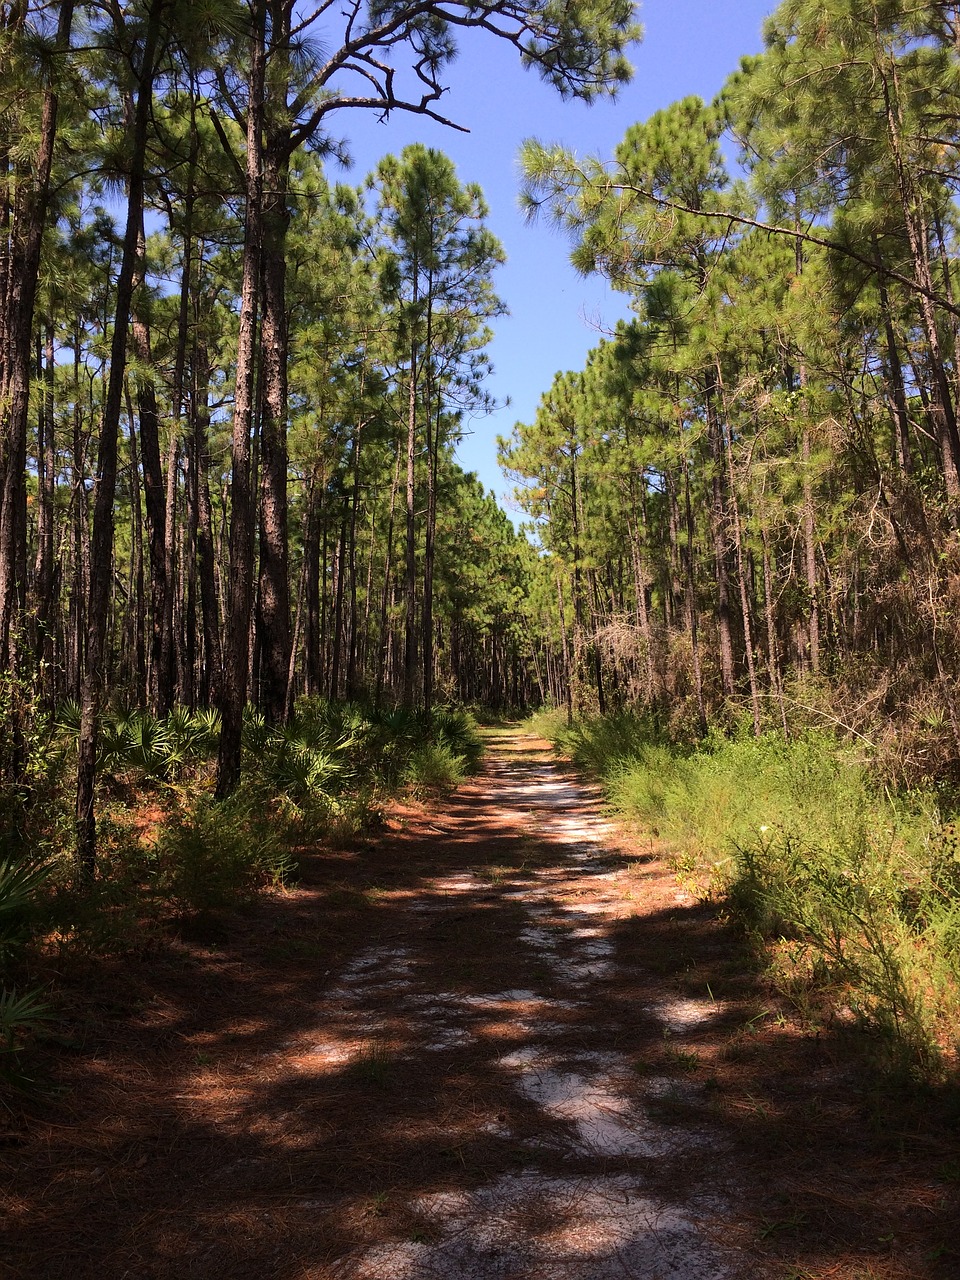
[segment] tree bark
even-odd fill
[[[105,678],[107,627],[111,595],[115,492],[117,475],[119,429],[126,362],[126,348],[132,304],[144,194],[145,152],[165,0],[152,0],[147,16],[147,24],[138,72],[125,231],[120,269],[116,283],[116,304],[109,376],[101,426],[90,563],[86,668],[83,680],[77,775],[77,862],[82,879],[93,879],[96,863],[96,828],[95,803],[96,755],[101,701]]]
[[[209,359],[206,345],[198,340],[195,347],[193,376],[194,386],[192,410],[193,418],[193,449],[197,478],[197,552],[203,639],[203,656],[201,686],[201,700],[205,706],[218,704],[220,693],[223,661],[219,618],[220,614],[216,580],[211,498],[209,489],[208,454],[209,407],[208,403]]]
[[[261,477],[261,500],[259,614],[262,629],[260,656],[260,706],[269,723],[283,722],[291,644],[290,617],[287,472],[287,365],[289,341],[286,308],[286,240],[289,217],[285,194],[289,179],[289,166],[275,137],[266,150],[264,171],[263,246],[263,314],[261,332],[263,383],[260,447]]]
[[[406,706],[413,707],[416,697],[417,652],[416,585],[416,472],[416,432],[418,373],[418,345],[415,339],[411,341],[408,396],[406,459],[406,487],[405,592],[405,629],[403,699]],[[416,263],[412,277],[417,280]]]
[[[262,125],[265,64],[265,8],[262,0],[254,0],[248,88],[244,242],[234,413],[231,452],[230,574],[221,697],[221,736],[217,771],[216,798],[225,799],[239,784],[241,773],[242,724],[250,670],[249,631],[253,598],[253,558],[254,508],[251,480],[251,434],[254,416],[257,318],[262,236]]]
[[[26,561],[26,443],[32,363],[33,322],[43,234],[46,223],[60,97],[54,80],[43,93],[38,150],[29,167],[18,171],[3,301],[5,305],[2,321],[4,356],[0,369],[0,404],[7,410],[0,422],[0,625],[0,670],[14,665],[11,632],[15,627],[15,618],[24,601]],[[69,47],[75,0],[62,0],[54,51],[61,57]]]
[[[133,347],[141,368],[136,377],[139,438],[149,551],[151,592],[149,677],[148,696],[151,707],[157,715],[167,714],[172,703],[170,670],[165,660],[169,655],[169,645],[164,652],[164,632],[168,586],[165,546],[167,518],[164,477],[160,446],[159,412],[155,386],[150,373],[152,362],[150,331],[141,309],[135,306],[131,319]],[[141,215],[137,246],[138,261],[134,284],[134,297],[142,290],[145,267],[145,234]]]

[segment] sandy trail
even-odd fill
[[[683,1078],[647,1077],[638,1092],[634,1059],[609,1045],[617,1039],[597,995],[620,978],[610,926],[638,908],[625,900],[614,830],[599,812],[596,794],[518,738],[505,736],[469,800],[484,811],[494,839],[508,829],[535,844],[547,864],[519,875],[462,872],[433,879],[430,895],[409,904],[422,917],[440,917],[493,895],[517,910],[514,934],[503,942],[532,972],[528,987],[466,992],[421,989],[417,949],[366,948],[339,974],[330,992],[324,1025],[341,1027],[341,1039],[328,1038],[313,1050],[332,1065],[373,1052],[380,1038],[400,1031],[410,1055],[462,1051],[475,1070],[477,1048],[490,1017],[511,1025],[513,1047],[503,1053],[495,1040],[484,1068],[499,1078],[503,1096],[522,1099],[544,1123],[543,1131],[523,1138],[499,1120],[490,1129],[501,1140],[520,1143],[529,1160],[522,1172],[476,1179],[473,1184],[411,1196],[405,1205],[430,1239],[384,1241],[342,1260],[331,1273],[346,1280],[493,1280],[500,1277],[530,1280],[722,1280],[763,1274],[758,1263],[724,1240],[729,1208],[710,1173],[723,1154],[703,1128],[663,1123],[652,1116],[644,1099],[691,1092]],[[646,1012],[662,1023],[662,1034],[685,1033],[720,1013],[716,1000],[671,999],[652,981]],[[659,1162],[695,1152],[705,1175],[678,1195],[664,1194]],[[442,836],[455,842],[466,820],[455,812]],[[691,902],[683,893],[673,891],[674,901]]]
[[[954,1280],[960,1273],[955,1226],[960,1210],[960,1166],[948,1120],[924,1100],[887,1118],[842,1026],[812,1028],[774,1000],[740,935],[714,908],[685,892],[649,837],[627,837],[605,820],[597,793],[537,740],[506,731],[491,734],[485,771],[440,802],[395,807],[383,832],[346,850],[318,843],[303,850],[301,883],[247,907],[163,928],[130,953],[78,956],[56,976],[64,1015],[47,1048],[46,1071],[59,1090],[22,1126],[0,1124],[0,1279],[5,1280],[609,1280]]]

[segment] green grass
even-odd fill
[[[847,1008],[861,1024],[879,1032],[898,1063],[927,1076],[955,1064],[960,1035],[960,838],[956,825],[943,821],[934,791],[896,795],[878,784],[879,769],[861,749],[812,730],[787,743],[778,735],[727,737],[713,733],[697,745],[671,743],[646,718],[623,715],[566,725],[562,719],[538,720],[533,731],[549,734],[557,746],[604,781],[611,805],[627,819],[664,837],[684,870],[704,876],[766,952],[776,981],[810,1017],[832,1003]]]

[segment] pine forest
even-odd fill
[[[384,155],[361,181],[343,181],[341,136],[355,112],[455,123],[457,47],[493,41],[554,90],[561,140],[565,99],[610,100],[645,64],[631,0],[134,0],[1,0],[0,26],[0,1087],[16,1092],[37,1031],[58,1007],[52,957],[130,954],[133,935],[293,884],[304,847],[362,839],[397,795],[441,796],[478,765],[490,724],[524,721],[602,783],[617,814],[671,842],[681,873],[739,917],[781,994],[804,989],[808,1010],[843,1007],[915,1081],[956,1080],[960,1030],[960,394],[960,6],[931,0],[782,0],[765,21],[762,53],[743,57],[712,102],[688,95],[624,127],[613,155],[531,138],[522,145],[518,198],[535,234],[561,239],[577,273],[609,282],[629,316],[597,339],[582,368],[558,371],[531,419],[498,438],[498,461],[515,494],[509,512],[458,459],[457,446],[492,407],[490,339],[511,305],[497,282],[505,258],[480,187],[440,149],[416,142]]]

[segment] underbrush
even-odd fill
[[[809,1020],[843,1017],[877,1033],[888,1060],[928,1078],[956,1067],[960,1035],[960,828],[950,821],[950,802],[932,788],[897,794],[877,783],[878,767],[863,748],[811,729],[788,742],[773,732],[762,737],[709,735],[696,745],[670,742],[647,717],[622,715],[566,725],[562,717],[538,717],[530,726],[604,781],[612,808],[663,837],[673,849],[680,872],[697,879],[725,901],[762,950],[775,982]]]
[[[51,958],[57,966],[69,958],[135,953],[155,944],[179,917],[226,912],[268,887],[282,887],[296,875],[297,856],[312,845],[349,842],[376,818],[389,796],[407,791],[419,794],[448,787],[478,765],[483,746],[472,716],[443,708],[430,713],[314,701],[302,701],[288,726],[274,727],[250,710],[243,725],[243,786],[224,802],[214,800],[213,787],[220,726],[216,714],[178,709],[161,719],[139,710],[105,715],[99,748],[98,869],[92,882],[77,877],[73,853],[73,783],[79,711],[69,704],[52,717],[29,705],[19,721],[23,729],[15,768],[0,755],[0,1084],[20,1086],[21,1046],[50,1010],[35,977]]]

